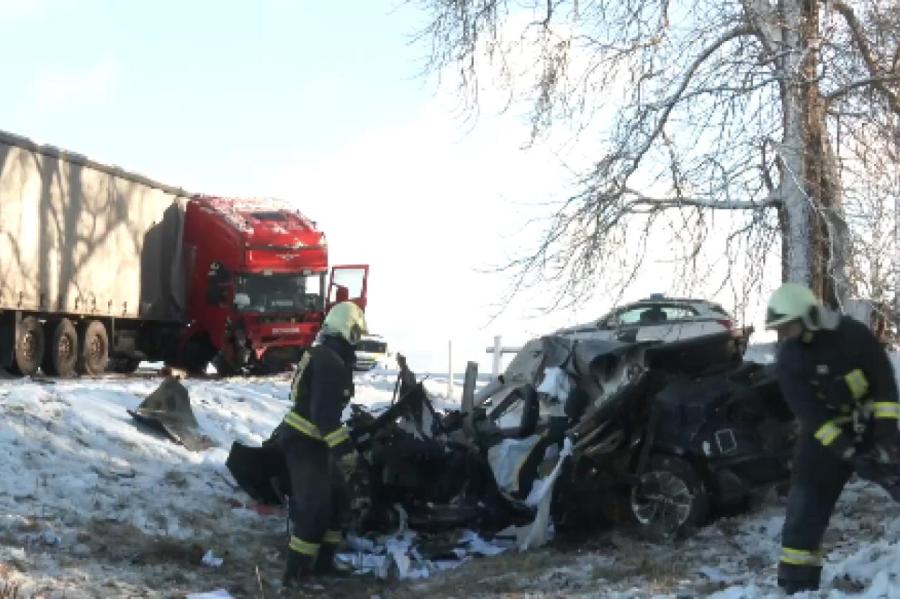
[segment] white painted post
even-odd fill
[[[447,387],[447,391],[446,395],[448,400],[452,400],[453,396],[453,375],[452,352],[452,340],[448,340],[448,372]]]
[[[492,366],[492,379],[496,379],[499,375],[500,371],[502,356],[502,350],[501,335],[494,336],[494,342]]]

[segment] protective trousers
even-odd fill
[[[349,492],[339,465],[332,452],[324,443],[298,436],[292,436],[285,440],[283,447],[291,483],[290,519],[292,524],[285,579],[301,577],[324,566],[317,563],[317,559],[324,559],[330,562],[323,567],[330,567],[335,548],[341,541],[342,522],[349,506]]]
[[[810,435],[802,435],[798,441],[795,449],[793,471],[785,519],[782,532],[782,551],[778,565],[778,584],[790,593],[819,588],[822,563],[822,540],[834,507],[852,471],[851,466],[821,444]]]

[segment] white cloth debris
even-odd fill
[[[222,589],[218,589],[213,591],[207,592],[195,593],[191,593],[186,596],[186,599],[234,599],[226,590]]]
[[[506,439],[488,449],[488,461],[498,486],[501,490],[511,494],[519,491],[519,473],[526,459],[542,438],[538,435],[533,435],[523,439]]]
[[[212,550],[208,550],[203,556],[201,562],[202,560],[203,565],[216,568],[222,566],[224,559],[215,556]]]
[[[474,554],[484,556],[494,556],[504,552],[507,548],[488,542],[483,539],[474,531],[468,530],[461,535],[460,542],[468,545],[468,550]]]
[[[572,444],[570,439],[566,438],[555,467],[548,476],[536,481],[525,503],[532,507],[536,507],[536,517],[531,524],[518,527],[511,527],[515,533],[519,550],[524,551],[531,548],[539,547],[547,543],[553,536],[552,524],[550,520],[550,510],[554,486],[562,471],[562,467],[565,461],[572,453]]]
[[[565,401],[570,393],[571,383],[568,375],[565,371],[558,367],[547,367],[544,372],[544,378],[536,390],[538,393],[542,393],[555,398],[561,401]]]

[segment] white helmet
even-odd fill
[[[321,335],[339,335],[352,344],[356,344],[361,336],[368,333],[365,315],[361,308],[356,304],[350,301],[344,301],[333,306],[324,319],[321,331]]]
[[[778,328],[788,323],[799,320],[803,322],[806,329],[811,331],[818,330],[821,324],[820,317],[822,306],[811,290],[803,284],[789,282],[782,285],[773,293],[769,301],[766,318],[766,329],[773,329]]]

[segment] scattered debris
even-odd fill
[[[160,384],[134,411],[127,411],[137,422],[151,427],[165,434],[191,451],[203,451],[217,445],[214,441],[199,431],[199,425],[191,409],[189,393],[176,377],[168,374]]]
[[[210,567],[217,568],[221,566],[224,562],[223,558],[216,557],[210,548],[203,556],[201,560],[202,564]]]
[[[225,589],[218,589],[210,592],[192,593],[186,595],[186,599],[234,599]]]

